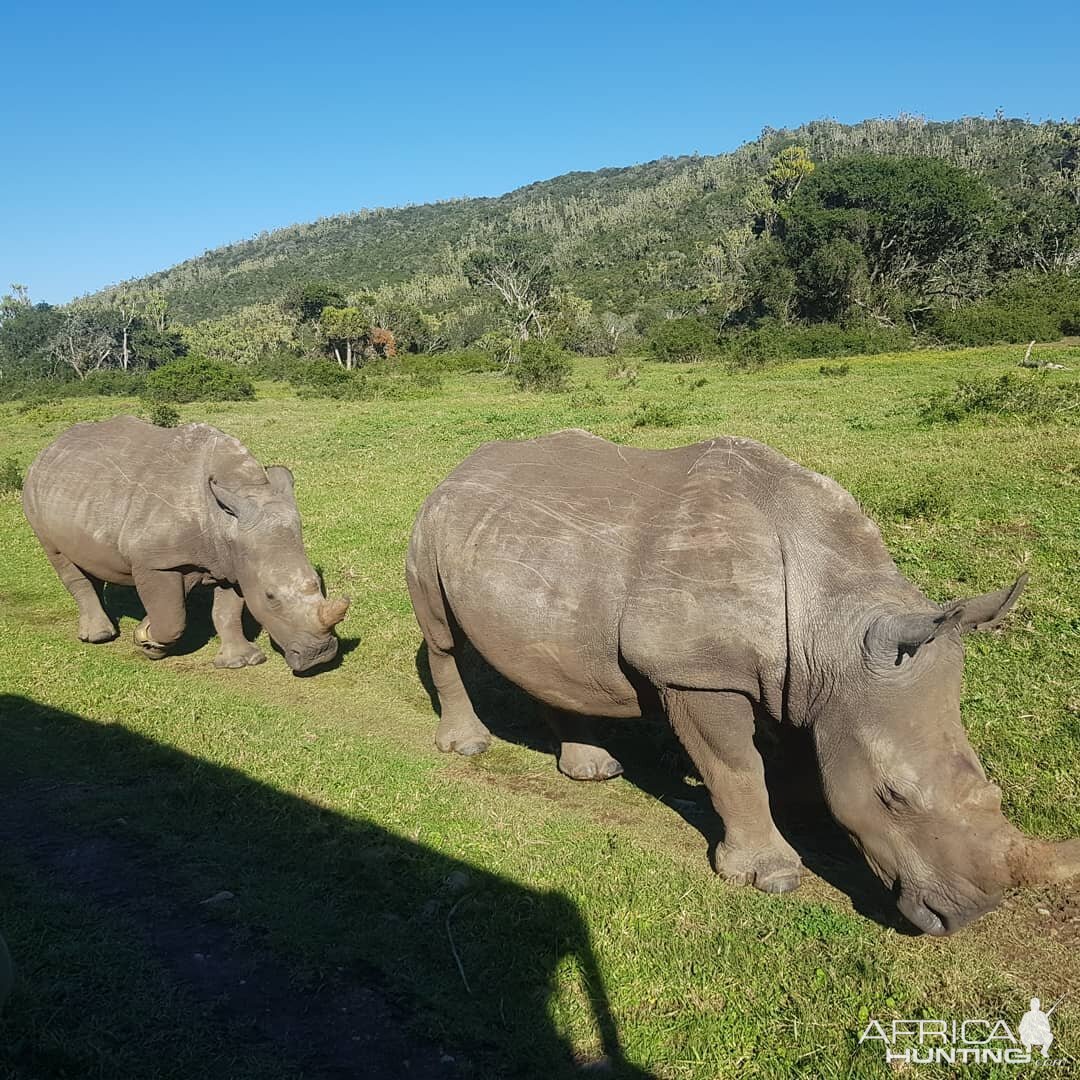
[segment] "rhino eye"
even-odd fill
[[[276,598],[274,592],[268,590],[265,594],[266,599],[271,601]]]
[[[909,800],[889,785],[885,785],[876,792],[883,804],[891,809],[903,808],[909,806]]]

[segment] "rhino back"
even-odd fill
[[[620,446],[578,430],[526,441],[492,443],[480,448],[448,476],[425,505],[426,527],[437,539],[438,571],[459,623],[482,652],[484,639],[515,643],[516,655],[551,652],[547,673],[626,690],[620,658],[652,679],[696,687],[715,679],[719,660],[732,689],[755,691],[765,683],[780,687],[787,661],[790,558],[801,562],[800,573],[841,580],[860,574],[897,573],[876,529],[842,487],[752,440],[725,436],[674,450],[644,450]]]
[[[166,430],[125,415],[108,421],[77,424],[60,435],[31,465],[24,488],[24,508],[37,535],[78,564],[81,551],[93,551],[100,558],[108,550],[118,555],[117,565],[128,568],[135,563],[156,567],[199,563],[207,543],[210,509],[207,478],[212,474],[239,488],[266,482],[264,470],[237,440],[203,423]]]
[[[702,445],[657,452],[624,447],[576,430],[527,441],[492,443],[480,448],[448,477],[424,506],[420,526],[437,548],[438,574],[455,615],[467,635],[492,664],[539,697],[561,707],[631,716],[636,697],[625,675],[623,660],[649,675],[648,661],[660,658],[667,667],[681,670],[707,656],[715,672],[717,634],[749,651],[783,652],[783,626],[760,619],[740,627],[732,615],[752,592],[759,607],[763,601],[783,612],[782,575],[774,536],[765,516],[730,485],[718,492],[715,477],[695,470]]]

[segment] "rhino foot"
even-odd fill
[[[168,655],[169,651],[168,647],[151,640],[149,633],[149,618],[145,618],[135,628],[133,635],[135,643],[144,656],[152,660],[162,659]]]
[[[614,778],[623,773],[623,767],[618,761],[601,748],[584,744],[562,743],[558,759],[558,767],[560,772],[572,779],[580,781],[602,781]]]
[[[444,717],[440,720],[435,739],[437,748],[444,753],[455,752],[463,756],[474,756],[482,753],[489,749],[491,741],[490,731],[474,716],[455,720]]]
[[[267,658],[260,648],[252,643],[249,643],[247,648],[233,649],[228,650],[222,649],[215,658],[213,662],[215,667],[225,669],[237,669],[249,666],[254,666],[264,663]]]
[[[105,616],[93,618],[80,618],[78,635],[81,641],[92,643],[101,643],[115,639],[120,634],[115,625]]]
[[[803,870],[801,862],[793,850],[762,853],[727,851],[720,849],[718,853],[717,872],[727,880],[735,884],[750,885],[766,893],[781,893],[793,891],[799,887]]]

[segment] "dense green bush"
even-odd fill
[[[723,336],[720,343],[720,355],[734,368],[747,369],[790,360],[864,355],[912,349],[912,336],[909,330],[898,327],[880,327],[863,323],[847,326],[833,324],[789,325],[767,322],[752,330],[740,331]]]
[[[559,346],[551,342],[536,339],[520,343],[517,356],[512,366],[512,375],[519,389],[538,391],[560,391],[564,389],[568,378],[572,371],[572,363],[567,353]]]
[[[633,422],[633,427],[661,427],[666,428],[677,427],[684,422],[686,415],[684,409],[677,405],[668,403],[643,401],[635,412]]]
[[[927,337],[944,343],[969,346],[1003,343],[1024,343],[1030,341],[1051,341],[1067,335],[1080,333],[1080,277],[1064,275],[1041,275],[1035,278],[1025,277],[1015,279],[983,301],[953,310],[935,310],[926,316],[920,329]]]
[[[396,359],[370,361],[360,369],[347,370],[330,360],[317,360],[297,364],[289,381],[301,398],[326,398],[336,400],[412,399],[430,396],[442,386],[442,380],[434,357],[410,357],[401,362]]]
[[[22,491],[23,483],[23,475],[17,459],[9,457],[0,464],[0,494]]]
[[[82,379],[73,378],[37,378],[0,380],[0,401],[37,401],[102,395],[109,396],[136,397],[141,395],[145,386],[145,377],[143,373],[110,369],[90,373]]]
[[[412,357],[407,356],[399,358],[403,364],[428,361],[442,373],[469,373],[502,372],[506,367],[491,355],[479,349],[465,349],[443,353],[419,355]]]
[[[712,329],[696,318],[665,319],[653,324],[647,335],[647,347],[652,358],[664,362],[677,362],[686,363],[699,361],[707,358],[716,351],[716,336]]]
[[[156,403],[150,409],[148,415],[149,423],[165,428],[172,428],[179,425],[181,417],[178,411],[170,405],[165,403]]]
[[[294,363],[288,375],[288,380],[301,397],[324,397],[339,398],[347,396],[347,389],[354,380],[354,374],[333,361],[324,358],[310,361]]]
[[[62,396],[139,396],[145,388],[146,374],[116,369],[109,369],[89,373],[81,380],[62,384]]]
[[[257,360],[245,367],[245,372],[252,378],[273,381],[291,381],[295,371],[305,363],[301,354],[295,350],[280,348],[265,353]]]
[[[919,405],[919,417],[924,424],[954,423],[973,416],[989,417],[993,415],[1080,424],[1080,381],[1047,382],[1043,376],[1008,372],[995,379],[983,376],[959,380],[953,390],[942,389]]]
[[[235,366],[199,357],[187,357],[164,365],[146,376],[144,395],[148,400],[159,402],[186,403],[200,400],[219,401],[246,400],[255,398],[254,386],[248,377]]]

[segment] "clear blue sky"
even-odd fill
[[[35,3],[15,0],[0,20],[0,83],[4,118],[0,141],[0,292],[13,280],[29,285],[34,299],[60,302],[118,280],[154,271],[211,248],[268,229],[357,208],[503,191],[566,171],[629,164],[669,154],[727,151],[761,131],[826,116],[846,121],[907,111],[938,119],[995,112],[1041,120],[1080,115],[1080,16],[1075,2],[961,4],[664,3],[332,3]]]

